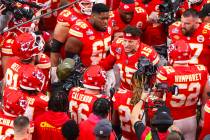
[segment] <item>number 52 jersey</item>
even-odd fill
[[[172,95],[172,93],[167,93],[166,96],[166,104],[169,108],[171,112],[173,119],[176,120],[194,116],[195,114],[196,116],[196,107],[199,97],[203,95],[202,94],[204,90],[205,85],[207,81],[208,76],[208,72],[205,66],[201,65],[193,65],[189,66],[163,66],[158,69],[157,80],[158,83],[165,83],[171,86],[175,85],[178,86],[178,95]],[[181,109],[182,113],[179,113]]]

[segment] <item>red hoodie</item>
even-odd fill
[[[94,113],[91,113],[88,118],[87,120],[83,121],[79,124],[80,132],[78,139],[79,140],[95,140],[96,138],[94,134],[94,129],[96,125],[102,118],[93,114]],[[115,140],[114,132],[111,132],[110,136],[110,140]]]
[[[69,120],[69,118],[67,114],[63,112],[58,112],[48,111],[43,114],[37,117],[34,122],[35,124],[35,129],[33,135],[33,139],[36,140],[65,140],[65,139],[62,135],[61,131],[61,127],[65,122]]]

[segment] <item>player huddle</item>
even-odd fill
[[[162,13],[158,7],[166,1],[160,0],[123,0],[119,1],[105,0],[81,0],[63,9],[3,33],[0,37],[1,43],[1,62],[0,75],[1,79],[0,110],[0,139],[12,139],[16,140],[29,139],[40,140],[53,139],[77,139],[81,140],[86,139],[111,139],[134,140],[138,139],[145,140],[182,140],[200,140],[207,139],[210,134],[210,102],[209,98],[210,88],[210,81],[209,77],[210,65],[210,3],[206,0],[183,0],[175,14],[177,20],[169,25],[161,22],[159,18]],[[38,10],[17,2],[17,6],[26,11],[29,9],[33,11],[33,18],[59,7],[62,3],[67,4],[75,1],[69,0],[59,1],[44,0],[32,1],[44,7]],[[25,17],[20,18],[10,15],[6,29],[27,21]],[[5,10],[2,5],[0,11]]]

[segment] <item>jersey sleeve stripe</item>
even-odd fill
[[[77,31],[72,29],[70,29],[69,31],[69,35],[70,34],[74,36],[82,38],[83,37],[83,33]]]
[[[157,78],[163,81],[167,80],[167,77],[164,76],[159,73],[157,74]]]
[[[206,104],[204,107],[205,112],[210,113],[210,107]]]
[[[2,48],[2,53],[7,54],[13,54],[12,49]]]

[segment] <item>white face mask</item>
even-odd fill
[[[195,4],[201,2],[203,0],[189,0],[187,1],[191,4]]]
[[[94,3],[94,1],[92,0],[88,1],[83,1],[79,2],[79,5],[81,9],[81,13],[88,15],[91,15],[92,11],[92,7]],[[91,4],[92,5],[87,7],[83,5],[84,4],[89,4],[87,5]]]

